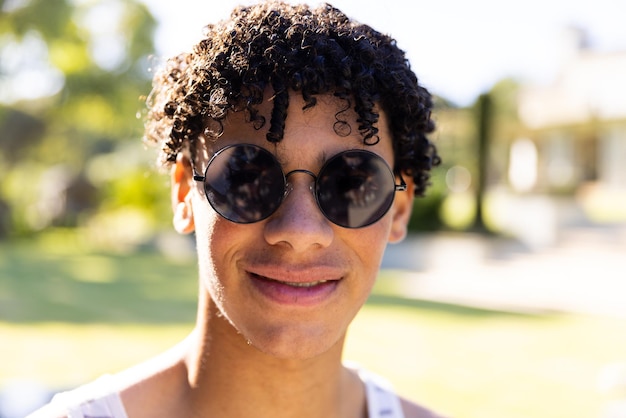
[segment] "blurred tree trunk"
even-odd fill
[[[476,214],[472,230],[482,233],[488,233],[490,232],[485,223],[484,205],[489,167],[489,151],[492,140],[492,122],[493,116],[492,101],[489,94],[481,94],[477,100],[476,105],[477,139],[477,174],[476,197],[476,206],[475,210]]]

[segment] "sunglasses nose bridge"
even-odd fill
[[[313,182],[309,185],[309,190],[312,191],[314,190],[314,185],[317,180],[317,176],[312,172],[308,170],[302,169],[297,169],[289,172],[285,174],[286,184],[285,193],[284,197],[286,197],[292,190],[293,192],[293,185],[289,178],[291,175],[299,173],[307,174],[313,178]]]
[[[302,173],[306,174],[310,176],[315,180],[317,179],[317,176],[312,172],[308,170],[304,169],[295,169],[285,174],[285,178],[287,178],[287,179],[292,175],[298,173]]]

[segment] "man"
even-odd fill
[[[155,77],[146,124],[146,141],[160,145],[162,164],[171,171],[175,229],[182,234],[195,232],[199,264],[199,302],[196,328],[188,338],[172,350],[139,366],[62,395],[35,416],[102,417],[322,417],[326,418],[401,417],[433,417],[429,411],[396,395],[386,383],[365,371],[343,366],[341,356],[347,328],[366,300],[374,284],[386,244],[404,239],[414,195],[424,193],[430,168],[438,163],[437,153],[426,135],[435,129],[430,119],[431,97],[416,78],[394,40],[350,19],[328,4],[317,9],[271,2],[236,9],[229,20],[206,27],[206,37],[192,51],[170,60],[166,68]]]

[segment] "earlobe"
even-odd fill
[[[173,223],[175,230],[181,234],[187,234],[191,233],[195,230],[195,226],[193,214],[191,205],[186,202],[179,202],[177,206],[174,209]]]
[[[402,241],[407,235],[408,225],[412,211],[414,196],[414,185],[413,180],[411,178],[406,179],[407,187],[406,191],[400,191],[396,192],[392,209],[393,211],[393,217],[388,239],[388,242],[395,243]]]
[[[183,154],[179,154],[175,164],[172,168],[171,179],[171,194],[173,213],[173,224],[176,231],[182,234],[189,234],[195,230],[195,226],[193,212],[193,208],[191,196],[192,186],[191,181],[192,171],[190,162]]]

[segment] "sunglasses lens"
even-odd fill
[[[285,187],[285,179],[280,166],[273,155],[265,149],[253,145],[245,144],[223,148],[210,161],[206,171],[204,186],[207,197],[212,207],[222,216],[231,221],[239,223],[253,223],[269,217],[278,207],[283,199]]]
[[[329,160],[320,172],[316,189],[318,203],[325,216],[334,223],[343,227],[356,228],[367,226],[379,220],[390,208],[394,198],[395,186],[394,176],[386,162],[378,155],[368,151],[360,150],[353,150],[341,153]]]
[[[228,220],[238,223],[254,223],[267,218],[277,210],[285,196],[286,180],[280,165],[272,153],[258,146],[249,144],[241,144],[226,147],[218,151],[208,164],[204,179],[204,189],[209,202],[216,212]],[[375,153],[363,150],[350,150],[335,155],[323,166],[316,181],[316,197],[320,209],[331,222],[346,228],[360,228],[374,223],[386,214],[393,202],[395,191],[395,181],[393,173],[385,161]]]

